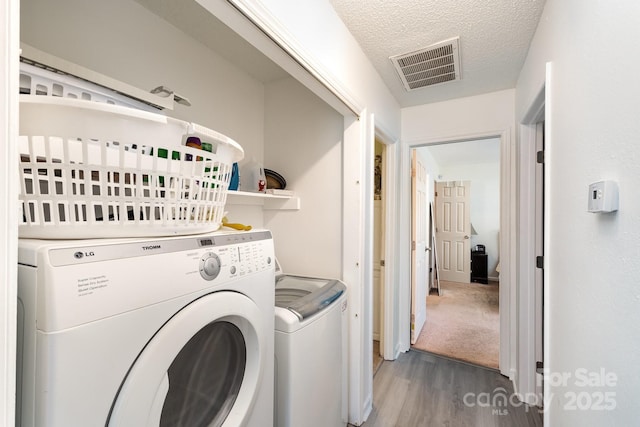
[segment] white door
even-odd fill
[[[109,426],[167,426],[184,425],[237,426],[244,425],[251,414],[264,368],[266,345],[258,332],[261,317],[259,308],[246,296],[233,292],[216,292],[198,299],[185,307],[168,321],[147,344],[132,366],[115,399],[108,421]]]
[[[428,217],[427,186],[428,181],[425,167],[418,157],[416,150],[412,150],[412,168],[411,172],[412,180],[412,269],[411,324],[411,344],[415,344],[426,320],[426,299],[428,290],[427,275],[427,238],[428,234],[427,221]]]
[[[439,272],[442,280],[465,283],[470,283],[470,181],[454,181],[450,182],[436,182],[436,238],[438,249]]]

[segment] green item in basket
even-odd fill
[[[212,152],[212,144],[205,142],[201,142],[201,146],[203,151]],[[205,167],[205,173],[208,174],[211,170],[209,167]]]
[[[159,148],[157,149],[158,157],[161,158],[168,158],[168,150],[163,148]],[[177,151],[172,151],[171,154],[171,159],[174,160],[180,160],[180,153]]]

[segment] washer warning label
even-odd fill
[[[105,274],[100,276],[96,276],[80,279],[78,279],[77,287],[78,291],[78,296],[85,296],[90,295],[102,288],[106,288],[109,284],[109,280]]]

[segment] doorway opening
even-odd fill
[[[373,204],[373,293],[372,297],[373,303],[373,324],[372,328],[373,342],[373,374],[375,374],[383,362],[384,349],[384,323],[383,319],[384,313],[384,284],[385,262],[385,230],[386,218],[385,213],[386,189],[384,184],[385,180],[386,154],[385,145],[376,138],[374,145],[374,181]]]
[[[426,222],[432,226],[426,228],[427,301],[416,299],[412,304],[420,314],[422,306],[426,312],[426,322],[420,330],[412,331],[412,348],[499,370],[500,348],[499,281],[500,275],[500,230],[501,192],[500,137],[495,137],[430,145],[414,149],[425,166],[428,178],[426,200]],[[416,212],[423,208],[417,205],[413,197],[412,211]],[[422,294],[412,288],[412,299]]]

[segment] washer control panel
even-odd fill
[[[199,266],[200,275],[206,280],[212,280],[216,278],[219,274],[221,269],[221,261],[217,254],[210,252],[206,252],[202,257],[200,261],[200,268]],[[233,265],[231,269],[236,269]]]
[[[202,278],[208,281],[212,281],[217,278],[226,279],[243,276],[265,270],[273,267],[273,253],[271,240],[246,239],[246,235],[244,235],[242,240],[226,242],[218,246],[214,245],[212,241],[208,239],[200,239],[200,246],[206,250],[199,255],[199,273]]]
[[[195,236],[184,236],[149,239],[102,239],[75,241],[46,241],[22,239],[19,271],[34,282],[32,300],[45,302],[37,304],[38,329],[47,332],[59,331],[170,301],[179,298],[189,301],[207,293],[229,289],[244,290],[249,294],[259,287],[273,289],[275,255],[271,233],[265,229],[247,232],[212,233]]]

